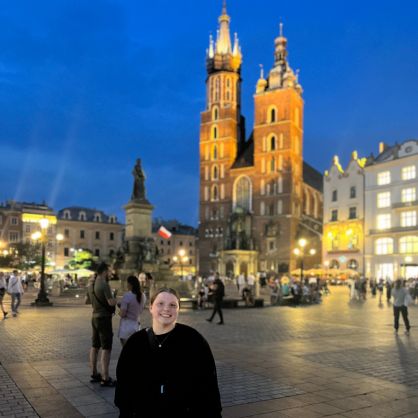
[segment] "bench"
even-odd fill
[[[198,300],[194,298],[188,298],[182,297],[184,298],[180,298],[180,307],[183,308],[187,308],[195,310],[198,309]]]

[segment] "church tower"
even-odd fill
[[[253,137],[254,141],[254,189],[255,189],[253,205],[256,216],[256,229],[262,232],[258,241],[260,270],[271,270],[294,268],[296,262],[292,252],[297,236],[302,204],[303,166],[302,148],[303,140],[303,109],[302,88],[289,64],[287,56],[287,40],[283,35],[283,26],[280,22],[280,34],[275,40],[274,65],[265,79],[263,68],[257,84],[254,99],[255,116]]]
[[[240,148],[245,141],[244,119],[241,115],[241,70],[242,56],[237,33],[232,44],[230,33],[230,18],[227,13],[225,0],[218,20],[219,24],[216,37],[216,41],[210,36],[206,60],[207,75],[206,84],[206,109],[201,113],[200,136],[200,220],[199,229],[200,271],[216,270],[217,266],[215,260],[218,253],[222,248],[225,225],[231,206],[232,187],[228,181],[230,169],[236,158]]]

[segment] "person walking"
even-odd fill
[[[150,310],[152,321],[152,327],[141,330],[131,336],[123,347],[117,366],[116,373],[117,381],[114,402],[120,411],[119,418],[161,418],[170,417],[193,418],[221,418],[222,409],[218,385],[215,362],[209,345],[202,335],[192,327],[177,322],[180,305],[179,296],[175,290],[168,288],[161,288],[151,297]]]
[[[115,381],[109,375],[109,366],[113,341],[112,318],[115,311],[116,299],[112,292],[108,282],[110,274],[109,266],[105,263],[101,263],[97,269],[97,274],[90,282],[88,287],[86,303],[91,303],[93,308],[92,321],[92,346],[90,350],[91,383],[99,382],[102,387],[111,386],[115,386]],[[98,354],[101,348],[101,374],[97,370]]]
[[[3,315],[3,319],[7,319],[6,318],[9,312],[5,311],[3,303],[3,299],[6,292],[7,285],[6,284],[6,280],[5,276],[3,272],[0,272],[0,304]]]
[[[224,324],[222,309],[222,302],[225,295],[225,287],[217,272],[214,282],[211,287],[211,291],[213,296],[213,311],[211,317],[206,320],[211,323],[217,312],[219,315],[220,320],[217,324],[221,325]]]
[[[12,316],[15,317],[19,313],[18,309],[20,305],[22,295],[24,292],[17,270],[14,270],[12,274],[9,279],[7,292],[11,295],[11,304]]]
[[[402,282],[399,278],[395,283],[395,286],[392,293],[394,301],[393,300],[394,323],[395,333],[398,334],[399,324],[399,317],[401,312],[406,329],[405,334],[409,336],[410,329],[410,325],[408,317],[408,309],[407,307],[408,303],[408,299],[411,299],[409,293],[405,287],[403,286]]]
[[[392,282],[390,278],[387,278],[386,281],[386,290],[387,302],[390,302],[391,298],[392,288]]]
[[[129,337],[140,329],[139,315],[143,312],[146,301],[145,293],[141,292],[140,285],[138,278],[134,276],[129,276],[127,279],[127,286],[128,290],[123,297],[120,303],[120,310],[119,314],[121,318],[118,335],[123,347]]]

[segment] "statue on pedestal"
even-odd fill
[[[134,178],[133,192],[132,193],[131,200],[136,201],[140,200],[143,201],[147,201],[146,198],[145,180],[146,178],[141,165],[141,160],[137,158],[136,164],[133,169],[132,174]]]

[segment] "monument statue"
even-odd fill
[[[131,200],[139,200],[146,201],[145,176],[144,172],[143,172],[140,159],[137,159],[136,164],[133,169],[132,174],[134,178],[134,183],[133,190],[131,198]]]

